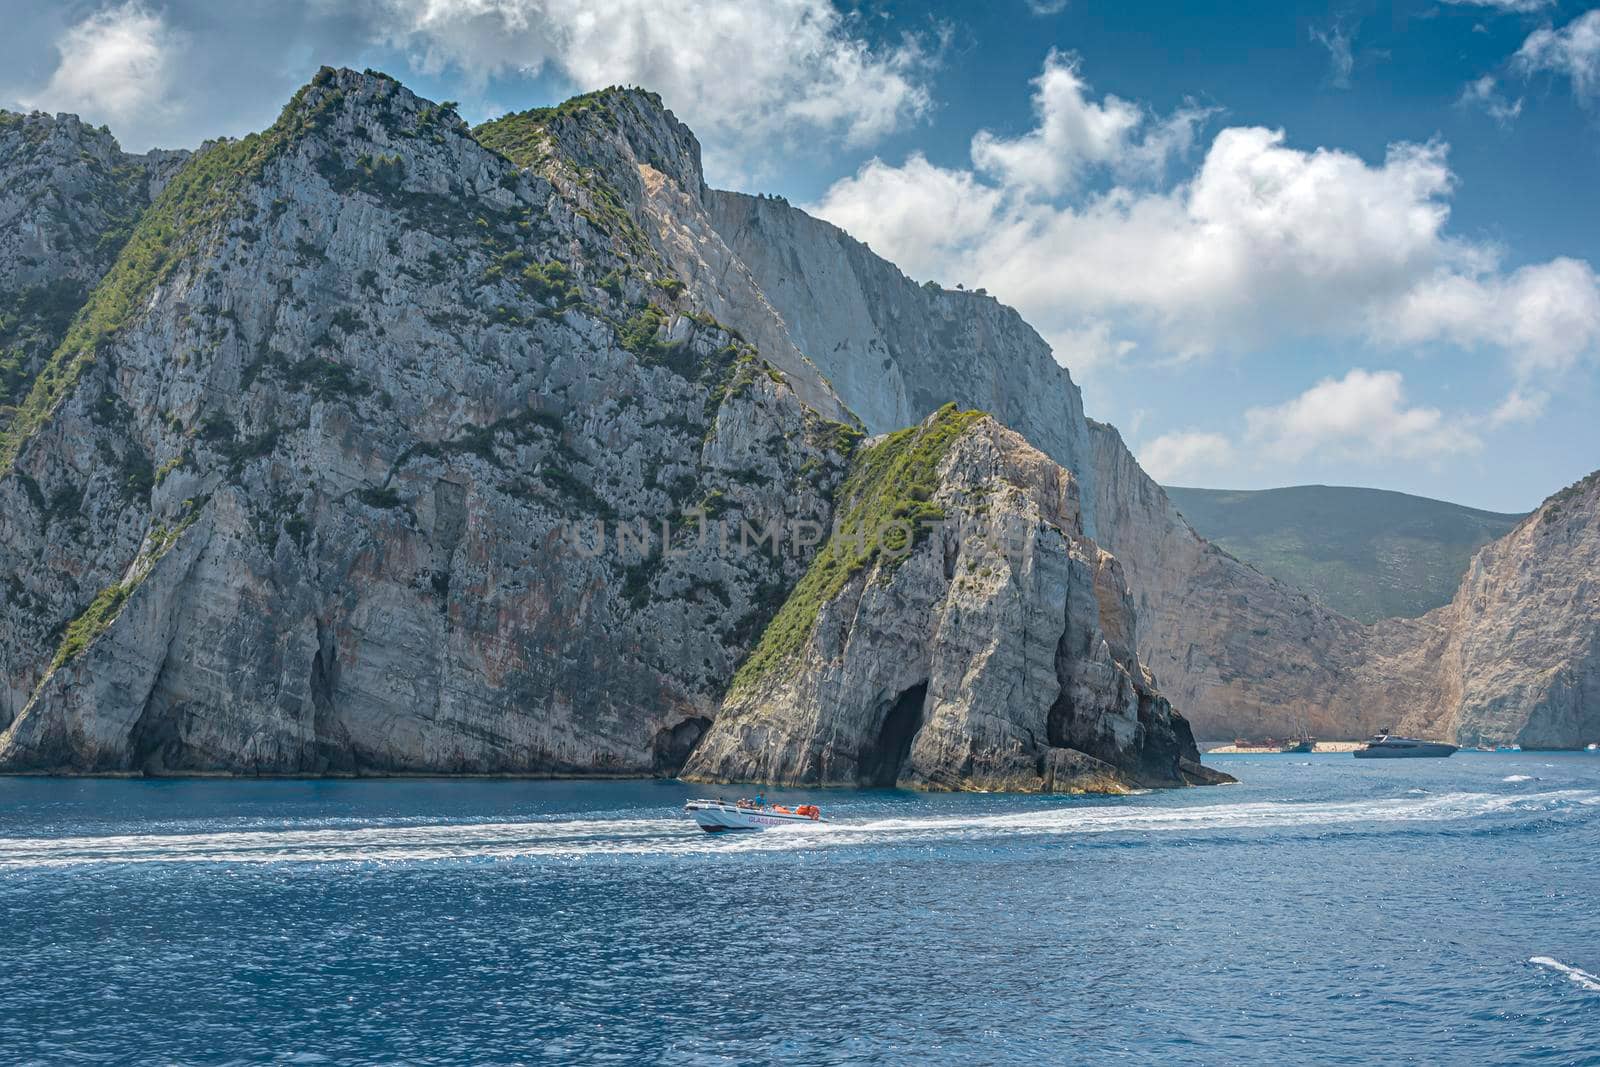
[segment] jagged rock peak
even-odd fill
[[[761,354],[702,310],[693,283],[669,277],[605,181],[557,183],[484,147],[450,108],[421,99],[381,74],[326,69],[297,94],[269,130],[199,151],[151,204],[30,393],[0,469],[0,767],[83,770],[362,771],[675,772],[715,708],[733,668],[805,565],[804,554],[722,556],[708,546],[662,545],[696,505],[734,525],[826,521],[856,433],[820,418]],[[569,527],[601,523],[612,546],[623,522],[649,547],[584,554],[553,550]]]
[[[696,199],[705,191],[700,144],[690,129],[665,108],[658,94],[637,88],[610,87],[569,99],[558,105],[509,114],[481,124],[473,132],[481,142],[521,166],[535,166],[553,155],[562,155],[581,168],[595,168],[613,183],[638,183],[634,167],[643,163],[670,178]]]
[[[143,156],[124,154],[106,127],[92,127],[72,115],[20,114],[0,111],[0,441],[4,440],[14,414],[94,286],[112,263],[141,213],[188,153],[152,152]]]

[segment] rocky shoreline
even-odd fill
[[[384,74],[324,68],[262,133],[184,153],[125,156],[107,134],[64,116],[9,116],[0,125],[0,294],[28,335],[0,414],[0,772],[650,776],[1041,791],[1207,783],[1189,723],[1211,736],[1362,735],[1382,724],[1479,743],[1584,744],[1600,732],[1599,477],[1572,486],[1475,557],[1454,603],[1420,619],[1358,625],[1256,572],[1197,537],[1110,427],[1085,418],[1076,385],[1021,316],[985,295],[916,284],[857,241],[779,200],[708,189],[694,136],[647,91],[611,89],[469,128],[450,107],[421,99]],[[910,521],[908,552],[868,553],[833,543],[829,530],[859,511],[880,525]],[[553,551],[575,526],[637,530],[605,552]],[[754,552],[684,533],[698,521],[757,540]],[[74,280],[41,304],[41,278]]]

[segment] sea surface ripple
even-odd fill
[[[1243,784],[1119,797],[927,796],[889,791],[813,793],[827,824],[739,836],[703,835],[680,812],[684,800],[708,791],[674,782],[81,780],[0,778],[0,1063],[967,1063],[1600,1062],[1600,755],[1525,753],[1375,764],[1342,756],[1212,757]]]

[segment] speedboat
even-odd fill
[[[1407,758],[1448,757],[1458,751],[1458,746],[1449,743],[1411,738],[1391,734],[1386,731],[1374,736],[1361,748],[1354,751],[1355,758]]]
[[[683,809],[693,817],[699,826],[708,833],[749,830],[763,830],[768,828],[811,824],[823,822],[818,806],[808,804],[790,807],[743,799],[731,803],[720,798],[690,800]]]

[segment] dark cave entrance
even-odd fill
[[[690,717],[670,727],[659,730],[654,738],[652,758],[653,773],[663,777],[674,777],[679,774],[694,749],[711,724],[711,719],[704,717]]]
[[[922,725],[922,713],[928,686],[926,681],[904,691],[895,699],[884,716],[876,743],[864,756],[860,764],[859,781],[864,787],[894,787],[916,734]]]

